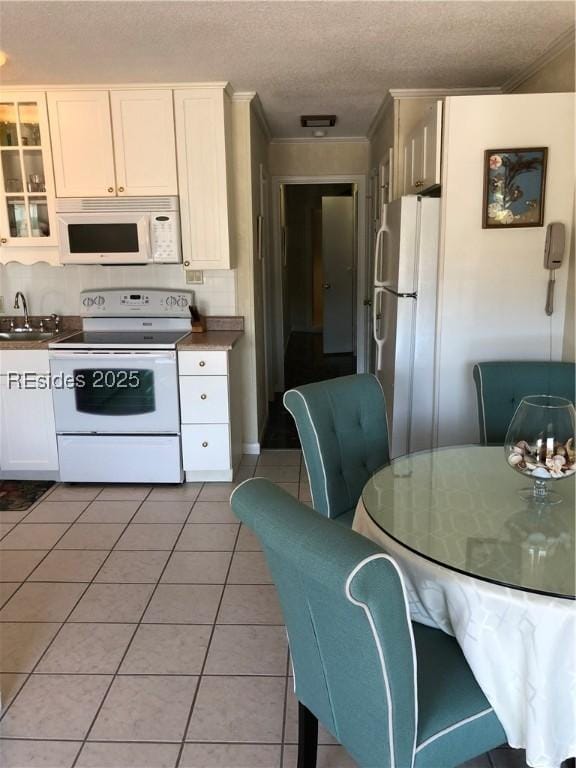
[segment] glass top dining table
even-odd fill
[[[388,536],[411,551],[437,564],[469,576],[520,590],[568,599],[576,599],[575,523],[575,476],[552,482],[553,488],[561,497],[561,502],[551,505],[526,501],[517,491],[531,486],[532,481],[509,467],[505,459],[503,447],[459,446],[427,451],[396,459],[376,473],[365,486],[362,495],[364,508],[375,525]]]

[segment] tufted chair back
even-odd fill
[[[564,362],[528,361],[499,361],[478,363],[474,366],[473,376],[477,391],[478,411],[481,443],[488,445],[503,445],[510,422],[522,398],[526,396],[542,394],[562,397],[574,402],[576,385],[575,380],[576,367],[574,363]]]
[[[385,400],[379,381],[372,374],[359,374],[311,384],[286,391],[284,398],[284,404],[295,420],[309,477],[313,508],[329,518],[340,518],[339,522],[351,525],[355,507],[367,480],[379,469],[389,461],[388,434]]]

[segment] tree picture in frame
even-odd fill
[[[547,157],[547,147],[537,148],[497,149],[486,150],[484,160],[483,228],[543,227],[544,215],[545,180]]]

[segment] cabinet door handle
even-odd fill
[[[118,192],[122,193],[123,192],[125,191],[124,186],[123,188],[122,186],[118,188]]]
[[[201,400],[205,400],[207,399],[207,395],[205,394],[201,394],[201,397],[200,395]]]
[[[6,237],[5,239],[4,237],[2,238],[0,238],[0,243],[5,244],[8,242]]]
[[[110,193],[113,193],[114,192],[114,188],[112,187],[108,187],[107,191]]]
[[[199,366],[202,367],[206,366],[205,365],[205,360],[204,362],[203,360],[199,362]]]
[[[208,443],[209,442],[205,441],[203,442],[202,443],[202,447],[204,448],[208,447]]]

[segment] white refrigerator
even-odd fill
[[[434,369],[440,199],[406,195],[386,205],[383,212],[383,223],[376,237],[374,259],[373,308],[373,332],[375,344],[375,372],[382,384],[387,406],[391,458],[432,447],[434,438]]]

